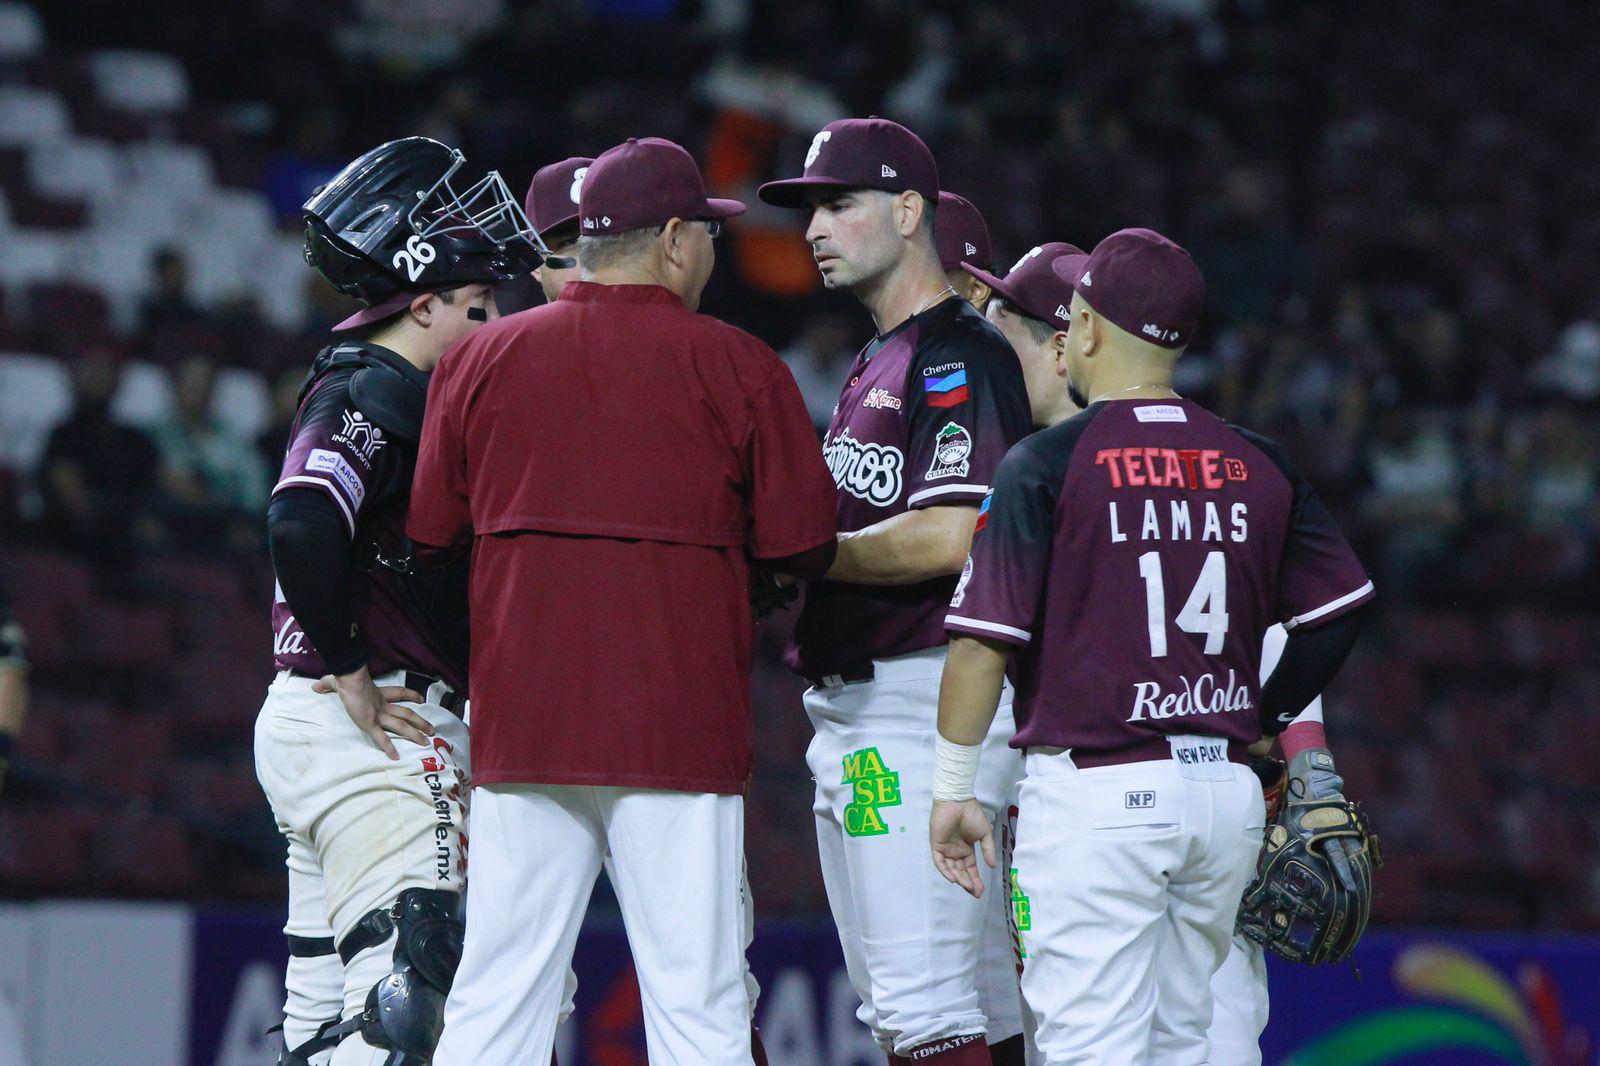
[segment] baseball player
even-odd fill
[[[1012,344],[1021,363],[1036,427],[1049,428],[1081,411],[1068,392],[1066,348],[1069,307],[1076,282],[1088,256],[1071,244],[1051,242],[1034,247],[1002,278],[966,264],[986,293],[991,293],[985,315]],[[1259,1038],[1268,1019],[1267,975],[1263,948],[1235,931],[1226,959],[1211,980],[1215,1005],[1209,1036],[1212,1066],[1260,1066]],[[1273,624],[1265,634],[1260,678],[1264,683],[1279,660],[1287,635],[1281,624]],[[1285,732],[1293,737],[1323,719],[1319,695]],[[1000,854],[1002,879],[1009,866],[1003,840]],[[1011,895],[1003,880],[1004,891],[995,895]]]
[[[336,341],[317,356],[302,390],[283,465],[268,511],[268,533],[278,588],[272,613],[276,674],[256,723],[256,772],[288,844],[290,957],[281,1062],[419,1066],[430,1060],[461,944],[460,895],[465,873],[465,821],[470,770],[466,727],[458,716],[466,696],[465,558],[422,574],[412,573],[403,529],[430,371],[447,349],[497,314],[492,285],[528,272],[536,255],[519,208],[495,172],[459,196],[450,183],[463,154],[429,138],[411,137],[384,144],[355,160],[305,204],[307,260],[334,286],[370,305],[335,327]]]
[[[579,196],[583,180],[594,160],[587,157],[572,157],[539,169],[534,175],[525,199],[526,215],[549,253],[534,270],[547,302],[555,302],[566,284],[579,278],[577,257]]]
[[[964,197],[947,191],[940,191],[936,212],[935,242],[940,264],[948,282],[960,297],[982,312],[989,298],[989,290],[978,274],[962,267],[966,263],[980,271],[993,270],[993,247],[986,221],[976,207]]]
[[[752,769],[749,664],[752,627],[747,579],[754,559],[782,573],[820,575],[836,553],[831,486],[802,397],[785,365],[756,338],[695,312],[715,261],[713,238],[743,204],[706,197],[699,169],[683,147],[657,138],[632,139],[595,159],[580,192],[579,282],[566,284],[558,301],[507,317],[472,336],[441,364],[432,387],[408,531],[421,545],[471,546],[474,707],[473,867],[465,947],[435,1061],[440,1066],[543,1062],[551,1049],[568,968],[593,884],[608,856],[639,979],[651,1061],[726,1065],[752,1062],[751,1020],[743,951],[750,909],[743,895],[743,797]]]
[[[935,249],[932,213],[940,190],[934,158],[917,135],[894,122],[875,118],[834,121],[814,137],[801,178],[764,184],[759,193],[768,203],[811,211],[807,234],[826,287],[854,292],[874,317],[878,334],[857,357],[825,437],[824,450],[837,487],[839,554],[824,580],[810,582],[789,655],[790,666],[811,682],[803,701],[816,732],[807,760],[818,785],[814,809],[824,879],[853,986],[863,1002],[858,1014],[893,1062],[1020,1063],[1022,1022],[1013,961],[1003,920],[986,923],[999,947],[983,951],[987,907],[945,886],[929,868],[918,837],[931,800],[931,731],[946,645],[941,616],[967,551],[980,502],[1001,455],[1030,428],[1026,392],[1014,353],[991,325],[950,287]],[[999,815],[1020,768],[1007,744],[1012,726],[1004,708],[986,739],[991,752],[978,793],[992,820]],[[996,972],[979,976],[980,958]]]
[[[941,691],[931,837],[934,866],[976,895],[984,891],[974,844],[994,863],[993,826],[976,797],[987,733],[1013,651],[1018,694],[1016,746],[1027,751],[1011,891],[1025,900],[1023,993],[1039,1024],[1036,1041],[1046,1063],[1201,1063],[1207,1060],[1212,976],[1225,959],[1241,895],[1260,850],[1264,815],[1261,784],[1244,763],[1246,749],[1264,733],[1277,734],[1334,675],[1353,643],[1373,585],[1325,510],[1276,444],[1224,422],[1171,391],[1172,369],[1197,324],[1205,286],[1187,252],[1150,230],[1123,230],[1101,242],[1082,266],[1069,307],[1067,385],[1083,413],[1030,437],[1004,459],[974,538],[970,573],[954,594],[946,624],[954,635]],[[1265,686],[1257,682],[1264,633],[1275,618],[1292,632],[1282,660]],[[1300,784],[1312,794],[1327,791],[1331,760],[1318,748]]]

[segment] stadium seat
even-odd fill
[[[22,85],[0,85],[0,145],[27,146],[59,139],[70,134],[72,127],[69,109],[58,93]]]
[[[80,337],[86,333],[99,334],[108,332],[111,322],[110,304],[98,290],[69,282],[46,282],[30,285],[25,294],[25,302],[29,317],[36,323],[51,327],[70,327],[71,334]]]
[[[173,57],[162,53],[128,50],[107,50],[94,53],[89,58],[89,66],[99,98],[108,105],[126,111],[168,114],[180,111],[190,102],[188,78],[181,64]]]
[[[74,252],[73,235],[63,233],[18,228],[11,230],[7,236],[4,254],[0,256],[0,283],[17,293],[36,282],[54,281],[71,276],[68,267]]]
[[[43,24],[36,11],[29,5],[12,2],[0,3],[0,64],[10,64],[24,62],[40,54],[45,47],[45,34]]]
[[[271,391],[265,379],[256,371],[230,367],[220,369],[215,379],[211,413],[221,429],[230,435],[252,442],[265,430],[273,415]]]
[[[171,418],[174,408],[171,375],[163,368],[147,361],[130,361],[124,367],[121,382],[111,404],[112,416],[119,421],[139,427],[149,427]]]
[[[18,471],[32,471],[39,461],[51,429],[69,414],[72,406],[72,388],[66,369],[59,361],[32,354],[0,353],[0,465]]]
[[[29,150],[27,164],[29,181],[36,190],[48,190],[53,196],[67,196],[91,200],[122,195],[122,168],[116,147],[98,138],[64,137],[59,139],[35,143]]]
[[[151,141],[127,147],[123,156],[130,182],[137,190],[130,189],[127,195],[143,195],[180,204],[187,210],[196,210],[213,187],[213,172],[209,157],[203,149],[195,146],[158,141]],[[193,218],[187,218],[184,223],[190,224]]]

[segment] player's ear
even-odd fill
[[[1094,355],[1098,349],[1100,338],[1100,323],[1094,312],[1086,304],[1075,308],[1077,319],[1070,334],[1077,338],[1076,342],[1079,353],[1087,358]]]
[[[895,197],[894,214],[897,231],[903,237],[911,237],[917,230],[921,223],[926,207],[925,202],[919,193],[909,190],[900,193]]]
[[[409,313],[418,324],[425,328],[431,325],[437,296],[433,293],[421,294],[410,302]]]
[[[992,296],[992,288],[985,283],[968,275],[970,279],[970,302],[981,312],[986,311],[988,303]]]
[[[686,249],[684,241],[684,223],[682,219],[674,217],[662,226],[660,240],[663,253],[667,261],[674,266],[682,267],[686,259]]]
[[[1056,376],[1064,378],[1068,372],[1068,353],[1069,333],[1062,331],[1057,331],[1051,336],[1050,347]]]

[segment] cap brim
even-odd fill
[[[801,208],[807,206],[806,194],[813,189],[838,189],[865,188],[861,184],[824,176],[815,176],[781,180],[765,183],[758,188],[758,195],[762,201],[774,206],[786,208]]]
[[[708,198],[702,217],[720,219],[735,217],[746,212],[747,207],[743,202],[731,199],[713,198]]]
[[[407,308],[413,300],[424,293],[412,292],[397,294],[379,303],[363,309],[340,322],[332,328],[331,332],[337,333],[370,325],[396,315]]]
[[[1010,290],[1003,279],[988,271],[982,269],[969,262],[961,262],[960,269],[989,287],[993,293],[1010,302],[1015,303],[1015,299]]]

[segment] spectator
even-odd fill
[[[153,428],[159,456],[162,505],[180,546],[190,550],[202,550],[221,541],[240,551],[258,550],[265,543],[256,528],[270,491],[266,466],[250,441],[231,433],[211,415],[215,369],[204,357],[190,357],[178,365],[173,374],[176,409],[172,417]]]
[[[171,245],[156,249],[151,258],[153,282],[150,293],[141,304],[141,324],[145,333],[153,336],[182,331],[203,321],[205,317],[189,295],[189,280],[187,260],[181,251]]]
[[[147,501],[154,481],[157,455],[154,445],[142,431],[113,421],[109,408],[120,383],[121,365],[114,351],[102,348],[88,353],[73,365],[74,405],[68,417],[51,431],[37,475],[44,500],[42,531],[47,541],[68,546],[112,576],[135,556],[134,532],[139,529],[146,540],[152,539]]]

